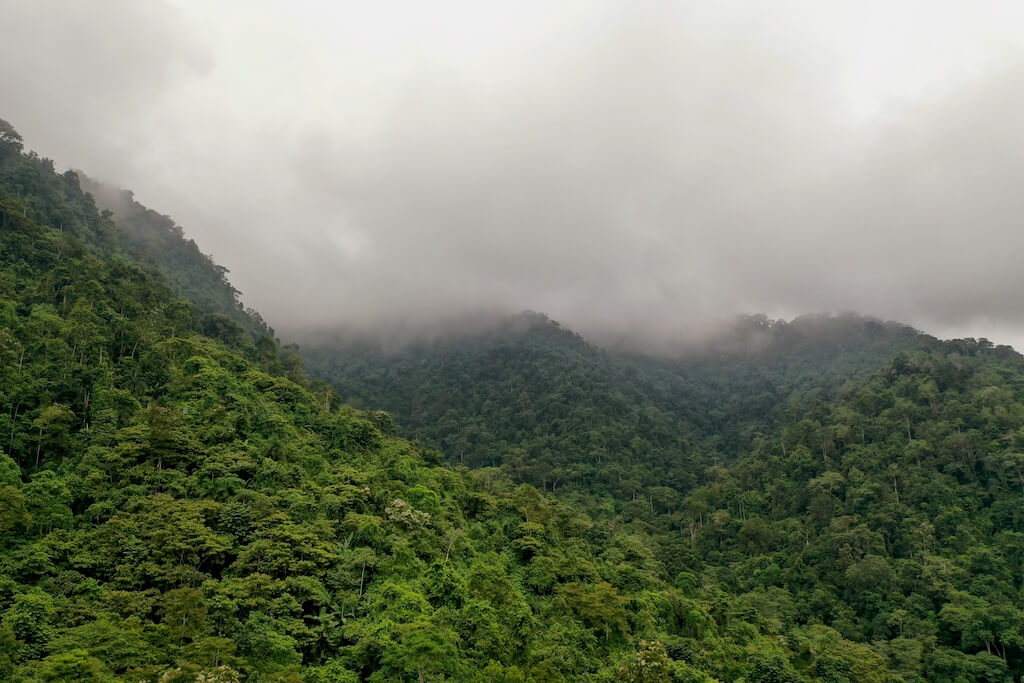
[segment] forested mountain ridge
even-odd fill
[[[441,452],[396,437],[390,415],[343,406],[327,386],[306,380],[297,357],[182,297],[159,255],[144,256],[96,206],[73,173],[58,175],[49,161],[24,153],[12,127],[0,126],[0,474],[0,679],[20,681],[775,681],[1008,681],[1019,679],[1024,660],[1020,591],[1024,581],[1024,473],[1024,360],[1011,350],[972,340],[940,342],[914,334],[910,344],[883,333],[869,354],[838,348],[839,361],[801,354],[759,374],[732,353],[737,388],[790,377],[749,406],[784,406],[747,418],[729,441],[674,403],[679,368],[614,357],[540,318],[525,354],[514,337],[493,342],[495,378],[482,375],[477,350],[436,359],[465,373],[441,384],[456,412],[473,405],[458,392],[519,381],[532,402],[562,391],[565,397],[534,408],[530,430],[520,405],[499,424],[523,431],[522,443],[550,444],[534,453],[492,440],[498,457],[471,468],[443,464]],[[626,430],[626,449],[602,453],[575,470],[574,430],[600,424],[594,444]],[[747,409],[746,397],[714,419],[723,422]],[[823,367],[854,367],[816,384]]]
[[[344,398],[387,409],[410,437],[422,439],[444,449],[455,461],[473,466],[508,466],[520,478],[550,489],[566,483],[572,471],[611,465],[614,453],[641,449],[650,459],[674,457],[687,449],[681,438],[690,431],[686,424],[661,411],[648,394],[659,389],[649,383],[623,382],[622,369],[603,352],[540,314],[528,313],[509,320],[497,330],[444,343],[416,345],[395,353],[381,353],[371,347],[345,352],[335,347],[312,347],[307,355],[311,370],[332,382]]]
[[[244,308],[239,298],[240,293],[228,282],[226,270],[200,251],[194,240],[186,239],[182,230],[173,220],[135,202],[131,192],[116,189],[74,171],[56,174],[52,160],[40,157],[33,152],[22,153],[22,142],[14,127],[0,119],[0,126],[9,132],[0,138],[5,147],[0,150],[0,179],[6,192],[22,203],[26,216],[38,224],[54,227],[60,232],[66,231],[81,239],[99,254],[110,255],[119,251],[158,271],[177,297],[188,302],[204,317],[202,324],[211,335],[239,335],[239,327],[255,342],[266,336],[273,342],[274,333],[255,310]]]
[[[656,541],[656,555],[679,585],[697,586],[708,622],[727,596],[786,636],[790,662],[766,677],[715,670],[725,680],[907,680],[1016,680],[1020,675],[1024,645],[1019,597],[1024,578],[1019,545],[1024,535],[1024,474],[1024,358],[1011,349],[973,340],[940,341],[901,326],[846,316],[778,324],[755,318],[741,322],[786,335],[747,354],[746,344],[684,362],[644,359],[616,360],[540,317],[528,332],[410,348],[389,356],[373,350],[314,349],[310,354],[314,373],[326,362],[343,395],[370,387],[384,406],[390,397],[417,396],[418,403],[398,404],[396,413],[434,403],[476,410],[482,400],[515,407],[515,394],[497,398],[487,392],[523,391],[538,409],[532,414],[448,414],[442,423],[423,416],[413,424],[427,437],[463,438],[457,426],[476,419],[523,440],[513,445],[496,439],[488,445],[505,454],[500,470],[511,476],[530,479],[597,518],[630,524]],[[594,380],[626,383],[644,401],[590,422],[623,418],[630,435],[650,432],[636,427],[635,416],[659,407],[658,381],[697,403],[697,410],[681,404],[666,432],[680,444],[664,463],[649,445],[633,449],[619,441],[619,450],[590,459],[578,447],[590,434],[562,434],[557,409],[567,384],[576,382],[584,409],[601,410],[600,392],[625,400],[626,394]],[[800,660],[845,637],[845,661],[821,657],[809,668]],[[558,433],[569,454],[534,448],[523,469],[515,456]],[[723,415],[700,420],[700,404],[719,407]],[[528,418],[551,420],[532,432],[521,427]]]
[[[772,320],[763,315],[739,316],[732,325],[714,334],[699,347],[672,357],[633,357],[634,361],[671,386],[669,394],[674,411],[683,411],[702,434],[711,439],[711,446],[730,455],[749,447],[756,434],[778,430],[784,418],[794,418],[815,401],[832,401],[844,385],[880,368],[900,351],[933,349],[937,340],[908,326],[851,313],[836,315],[803,315],[791,321]]]
[[[639,639],[656,637],[674,592],[643,538],[610,524],[600,524],[505,478],[442,467],[437,453],[387,435],[391,424],[384,414],[362,414],[338,404],[329,389],[305,383],[300,370],[226,325],[214,339],[196,305],[178,298],[159,271],[116,248],[122,237],[70,174],[56,175],[50,162],[24,152],[9,127],[0,152],[0,430],[5,436],[0,468],[0,676],[6,680],[262,681],[607,679],[635,666]],[[648,595],[660,598],[640,610],[627,607]],[[544,558],[544,571],[530,570],[534,558]],[[648,558],[626,567],[624,559]]]
[[[257,339],[263,335],[274,336],[274,332],[254,309],[244,307],[239,298],[241,294],[227,279],[228,271],[199,249],[194,240],[185,238],[183,230],[169,217],[152,210],[136,201],[131,191],[118,189],[77,172],[81,188],[92,195],[100,211],[109,211],[120,231],[124,247],[138,260],[153,264],[164,274],[175,293],[188,300],[207,313],[226,315],[247,330]]]
[[[601,474],[620,467],[617,477],[649,485],[663,483],[685,487],[694,483],[685,472],[734,458],[760,433],[778,430],[784,417],[798,415],[815,400],[829,400],[847,382],[877,369],[899,351],[930,347],[937,341],[908,327],[854,315],[801,317],[789,323],[748,315],[703,344],[677,356],[660,357],[602,350],[539,313],[524,313],[497,323],[489,330],[389,349],[344,337],[305,344],[304,357],[310,372],[330,382],[346,400],[382,408],[393,414],[403,434],[442,449],[454,461],[475,466],[504,466],[517,478],[550,490],[578,484],[592,491]]]

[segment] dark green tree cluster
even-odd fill
[[[936,341],[903,325],[886,324],[856,316],[807,317],[788,323],[751,315],[700,348],[681,357],[654,358],[601,350],[540,314],[526,313],[510,318],[494,330],[438,343],[419,343],[391,352],[370,344],[355,345],[342,338],[306,346],[303,356],[311,373],[330,382],[346,400],[388,410],[406,435],[439,448],[455,462],[472,466],[500,466],[515,479],[551,491],[570,489],[638,494],[641,488],[659,485],[685,490],[695,485],[697,472],[717,462],[728,462],[750,447],[756,434],[778,429],[785,418],[795,416],[815,400],[831,400],[845,382],[874,370],[900,350],[924,347]]]
[[[702,610],[704,627],[687,626],[687,661],[720,680],[1016,680],[1024,669],[1024,614],[1018,604],[1024,577],[1019,548],[1024,514],[1024,358],[1010,349],[971,339],[943,343],[904,327],[846,316],[802,319],[788,325],[751,317],[713,353],[675,360],[626,358],[599,351],[541,318],[526,334],[488,336],[388,353],[373,350],[313,349],[313,372],[323,372],[344,395],[376,399],[412,425],[409,433],[436,443],[458,460],[467,424],[490,436],[471,443],[485,453],[496,453],[505,475],[544,486],[596,520],[627,526],[653,542],[656,559]],[[709,637],[734,648],[744,634],[781,636],[785,646],[750,664],[731,669],[700,655]],[[592,428],[600,423],[622,432],[595,458]],[[537,426],[531,432],[514,406],[519,393],[529,396]],[[576,423],[560,420],[556,408],[567,403],[591,417]],[[664,637],[658,644],[677,657],[679,642]],[[641,422],[650,414],[669,416],[666,423]],[[666,434],[663,449],[652,445],[652,435]],[[574,471],[556,486],[552,474]],[[639,448],[628,447],[632,438],[647,439]]]
[[[994,349],[986,341],[965,340],[938,344],[932,351],[900,354],[877,372],[843,391],[835,401],[818,403],[773,435],[762,435],[733,465],[706,470],[701,485],[685,493],[672,512],[621,507],[622,512],[661,530],[662,557],[673,567],[677,560],[718,590],[747,597],[761,617],[776,620],[793,644],[809,628],[870,647],[872,666],[885,664],[907,680],[1018,680],[1024,667],[1024,617],[1019,598],[1024,579],[1020,543],[1024,529],[1024,468],[1024,358],[1005,347]]]
[[[387,410],[410,436],[441,448],[457,463],[477,467],[502,467],[514,478],[553,492],[568,485],[588,487],[601,484],[624,453],[641,454],[649,462],[658,462],[668,471],[673,460],[687,450],[688,424],[651,400],[658,388],[642,377],[628,376],[623,365],[542,315],[529,313],[510,320],[501,331],[446,344],[417,345],[391,355],[372,349],[343,350],[316,346],[305,353],[310,371],[332,382],[344,398]],[[613,485],[632,479],[631,473],[619,472]]]

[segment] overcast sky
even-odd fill
[[[911,323],[938,336],[983,336],[1024,349],[1024,3],[1017,1],[636,1],[233,2],[209,0],[0,0],[0,112],[39,154],[135,191],[138,200],[173,218],[232,274],[232,281],[281,333],[302,326],[432,319],[492,308],[537,310],[585,332],[679,333],[741,311],[786,316],[807,312],[854,310]]]

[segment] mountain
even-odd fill
[[[749,634],[784,634],[781,659],[740,672],[670,648],[668,652],[723,680],[921,680],[1013,680],[1021,669],[1024,615],[1016,601],[1024,581],[1019,549],[1024,518],[1015,512],[1024,498],[1024,358],[1011,349],[972,339],[943,342],[902,325],[852,315],[803,317],[789,323],[748,316],[697,353],[665,359],[605,352],[544,317],[526,313],[490,331],[387,349],[341,338],[305,350],[310,372],[331,381],[343,396],[389,409],[406,434],[444,449],[450,459],[499,470],[515,480],[529,481],[595,518],[629,526],[654,543],[655,558],[699,604],[685,619],[687,644],[706,642],[701,623],[732,644],[745,617],[758,624]],[[752,650],[741,647],[731,655],[741,661]]]
[[[146,681],[549,680],[610,675],[645,651],[638,641],[655,636],[675,590],[644,540],[613,524],[600,522],[498,475],[442,467],[438,453],[391,436],[387,416],[342,406],[325,386],[306,382],[300,369],[268,336],[256,341],[177,292],[162,255],[139,257],[139,243],[99,210],[74,173],[56,174],[51,162],[24,151],[9,132],[0,143],[0,427],[4,440],[0,476],[0,678],[6,680]]]
[[[390,349],[358,337],[338,337],[305,345],[304,354],[309,371],[331,383],[347,401],[382,408],[393,415],[404,435],[442,449],[453,461],[474,466],[503,466],[514,477],[549,490],[576,485],[591,490],[613,466],[617,477],[647,485],[661,483],[684,488],[694,483],[694,473],[716,462],[729,462],[759,434],[778,429],[784,414],[797,414],[815,400],[827,400],[845,383],[877,368],[899,351],[927,347],[937,341],[906,326],[855,316],[805,316],[789,323],[753,316],[738,319],[733,327],[680,356],[664,358],[601,350],[542,314],[525,313],[505,319],[487,329]]]
[[[241,307],[223,272],[163,216],[142,207],[103,213],[76,173],[56,173],[52,162],[25,151],[14,127],[0,120],[0,647],[0,679],[16,681],[628,681],[1014,681],[1024,673],[1024,514],[1024,357],[981,340],[939,341],[902,326],[850,316],[779,322],[747,317],[703,354],[658,359],[605,351],[537,314],[522,315],[492,330],[381,352],[364,340],[336,339],[311,353],[309,374],[324,371],[354,408],[322,381],[308,379],[299,357]]]
[[[491,332],[446,343],[415,345],[395,354],[357,348],[349,352],[323,347],[308,347],[306,358],[314,372],[333,383],[342,397],[388,410],[409,435],[444,449],[455,462],[472,466],[506,466],[514,476],[548,489],[593,477],[598,470],[615,462],[619,452],[642,451],[648,460],[677,458],[687,450],[688,425],[658,408],[651,394],[660,390],[642,378],[627,377],[623,366],[575,334],[536,314],[526,314],[509,320]]]

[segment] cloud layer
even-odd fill
[[[428,320],[486,310],[536,309],[592,334],[686,334],[737,312],[797,313],[854,310],[913,323],[940,334],[986,334],[997,341],[1024,342],[1024,297],[1019,296],[1024,133],[1017,122],[1024,100],[1024,64],[1017,3],[908,3],[894,10],[885,3],[757,2],[613,2],[518,3],[497,13],[470,2],[335,4],[100,2],[84,5],[0,0],[0,16],[20,29],[0,43],[0,115],[13,123],[38,152],[135,190],[140,201],[171,215],[233,274],[233,281],[278,329]]]

